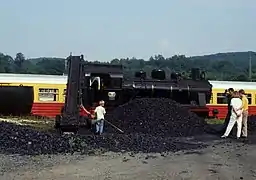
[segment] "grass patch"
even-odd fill
[[[55,131],[54,126],[55,121],[53,119],[49,119],[37,117],[30,116],[22,117],[5,116],[1,116],[0,119],[0,121],[3,121],[13,123],[19,125],[29,126],[32,127],[37,130],[42,131],[53,132]]]
[[[224,122],[224,120],[222,119],[206,119],[206,122],[209,124],[223,124]]]
[[[29,126],[39,131],[53,132],[53,133],[57,131],[54,129],[54,125],[55,123],[54,119],[51,119],[39,117],[29,116],[23,117],[5,116],[0,116],[0,121],[3,121],[17,124],[18,125],[22,125]],[[206,119],[207,124],[222,124],[224,123],[224,119]]]

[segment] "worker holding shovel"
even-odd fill
[[[99,106],[97,106],[94,112],[95,113],[96,121],[96,134],[100,134],[100,136],[103,132],[104,125],[104,121],[105,117],[104,117],[106,113],[106,111],[104,107],[105,102],[102,99],[99,103]]]

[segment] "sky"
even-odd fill
[[[85,58],[91,60],[108,61],[114,58],[120,58],[133,57],[147,59],[152,55],[161,54],[166,57],[181,54],[188,56],[201,55],[223,52],[242,51],[256,51],[256,0],[250,0],[143,0],[75,0],[2,0],[0,7],[0,52],[10,55],[14,57],[17,52],[22,52],[26,58],[43,57],[68,57],[71,51],[74,55],[84,54]]]

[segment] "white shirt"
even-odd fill
[[[97,106],[94,112],[96,113],[96,117],[98,121],[99,120],[104,119],[104,115],[106,114],[105,108],[101,106]]]
[[[231,116],[236,117],[237,117],[234,111],[232,110],[235,109],[239,109],[242,105],[242,100],[239,98],[232,98],[231,103],[232,109]],[[240,114],[242,113],[242,110],[238,110],[237,113]]]

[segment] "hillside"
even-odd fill
[[[248,76],[249,58],[251,55],[252,69],[252,78],[256,79],[256,52],[231,52],[227,53],[220,53],[208,55],[200,56],[187,57],[183,55],[177,55],[170,57],[164,57],[161,55],[151,56],[148,60],[132,58],[128,58],[114,59],[110,61],[105,63],[118,64],[122,64],[125,68],[125,76],[132,76],[135,71],[142,69],[149,73],[152,69],[157,68],[161,68],[165,70],[168,76],[173,71],[183,72],[186,76],[192,67],[198,67],[206,71],[208,79],[225,80],[248,80]],[[16,57],[11,57],[11,56],[0,53],[0,72],[5,73],[21,73],[56,74],[61,74],[65,73],[65,60],[61,58],[47,57],[30,59],[26,59],[22,53],[17,53]],[[97,62],[98,63],[102,63],[104,62]]]

